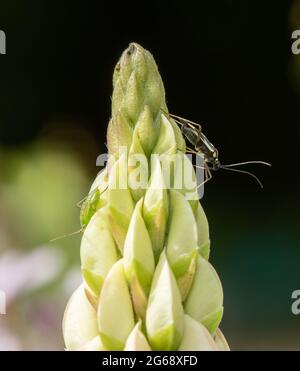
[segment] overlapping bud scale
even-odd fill
[[[175,165],[178,160],[185,160],[185,142],[177,125],[168,115],[163,84],[155,62],[151,54],[137,44],[131,44],[121,57],[115,68],[113,79],[112,115],[107,132],[107,141],[110,157],[106,167],[97,177],[81,209],[81,222],[84,229],[81,245],[81,261],[83,282],[70,299],[64,315],[63,328],[66,350],[230,350],[219,327],[223,312],[223,293],[221,284],[216,272],[208,261],[210,246],[208,222],[199,201],[195,197],[187,198],[187,193],[197,193],[197,186],[192,190],[177,186],[184,176]],[[140,174],[148,180],[147,187],[139,183]],[[140,156],[146,160],[139,163]],[[127,150],[125,155],[120,149]],[[159,160],[165,155],[165,161]]]

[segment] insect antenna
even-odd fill
[[[252,177],[257,181],[261,188],[263,188],[263,184],[262,183],[257,176],[250,172],[244,170],[236,169],[229,167],[227,166],[229,165],[222,165],[219,167],[225,170],[236,172],[240,173],[247,174]]]
[[[51,243],[55,241],[63,239],[71,236],[76,235],[82,232],[83,232],[84,228],[80,228],[80,229],[74,232],[67,234],[57,237],[54,238],[50,240]]]
[[[244,165],[251,164],[260,164],[264,165],[269,166],[271,167],[272,165],[270,163],[262,161],[248,161],[244,162],[236,163],[225,165],[222,166],[228,167],[232,167]]]
[[[199,124],[184,118],[167,112],[161,108],[161,110],[163,113],[171,118],[178,124],[182,127],[185,126],[187,126],[193,129],[197,128],[197,130],[201,130],[201,125]]]
[[[176,115],[172,114],[169,113],[169,116],[174,119],[174,121],[179,123],[180,125],[184,125],[184,123],[187,124],[192,127],[196,127],[195,126],[199,128],[200,129],[201,129],[201,125],[197,123],[192,121]]]

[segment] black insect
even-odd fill
[[[263,188],[262,184],[258,177],[252,173],[244,170],[236,169],[234,167],[243,165],[252,164],[260,164],[270,166],[272,165],[268,163],[263,161],[249,161],[225,165],[222,165],[219,160],[219,156],[218,151],[215,146],[211,143],[203,133],[201,125],[176,115],[168,114],[181,128],[182,133],[187,140],[193,145],[193,148],[187,147],[187,150],[192,153],[199,155],[203,155],[204,161],[205,180],[202,184],[208,181],[212,178],[211,170],[216,171],[220,169],[246,174],[252,177],[257,181],[261,188]]]

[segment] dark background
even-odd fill
[[[299,210],[300,78],[300,58],[291,53],[291,31],[300,27],[299,1],[253,1],[247,0],[199,1],[124,1],[120,2],[30,1],[7,0],[0,3],[0,28],[7,33],[7,55],[0,57],[0,146],[5,151],[19,150],[48,135],[54,136],[51,122],[55,122],[55,137],[60,144],[62,138],[72,144],[78,157],[83,161],[90,180],[98,173],[94,163],[96,155],[105,149],[105,132],[110,113],[111,79],[114,66],[124,48],[132,41],[136,41],[152,52],[158,64],[166,88],[167,100],[170,112],[201,122],[205,133],[218,148],[223,163],[251,160],[264,160],[272,163],[273,167],[249,166],[261,179],[264,184],[263,191],[247,176],[219,171],[206,188],[203,203],[210,223],[212,244],[211,260],[220,275],[225,290],[225,314],[222,327],[233,349],[300,349],[300,318],[291,314],[291,292],[300,288]],[[86,138],[92,138],[93,146],[88,146]],[[77,133],[84,130],[83,140]]]

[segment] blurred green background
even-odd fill
[[[137,1],[114,3],[3,0],[0,5],[0,29],[7,33],[7,54],[0,57],[0,288],[7,293],[7,315],[0,315],[0,350],[63,350],[61,322],[66,301],[80,281],[79,260],[80,234],[52,242],[52,238],[79,230],[79,210],[75,204],[86,195],[98,170],[95,165],[97,155],[105,151],[105,132],[110,113],[111,78],[114,65],[123,49],[132,41],[139,42],[153,53],[158,63],[165,84],[170,111],[202,123],[205,133],[219,149],[221,161],[227,163],[248,160],[264,160],[273,163],[273,168],[252,168],[265,184],[262,192],[251,179],[242,175],[218,172],[206,187],[203,203],[210,224],[212,244],[211,260],[222,280],[225,294],[225,310],[222,328],[233,350],[251,350],[300,349],[300,317],[291,313],[292,292],[300,288],[299,188],[300,100],[300,57],[291,53],[291,32],[300,28],[300,1],[248,1],[244,0],[151,2],[143,3]]]

